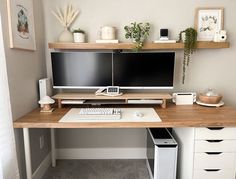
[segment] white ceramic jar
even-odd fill
[[[116,31],[115,27],[108,26],[105,26],[101,27],[101,39],[104,40],[114,40],[116,38],[115,35]]]

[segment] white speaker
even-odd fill
[[[52,84],[50,79],[48,78],[43,78],[45,79],[40,79],[39,82],[39,86],[40,100],[45,96],[50,96],[51,98],[52,94]]]

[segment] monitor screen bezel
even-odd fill
[[[67,85],[62,85],[60,86],[54,85],[53,74],[53,66],[52,62],[51,62],[52,74],[53,89],[95,89],[104,88],[108,86],[98,85],[100,86],[79,86],[75,85],[71,86]],[[82,53],[90,53],[97,54],[95,53],[100,54],[112,54],[111,52],[101,51],[102,52],[94,51],[77,51],[63,52],[57,51],[59,52],[51,52],[51,61],[53,60],[55,59],[52,59],[52,54],[60,54],[79,53],[77,52]],[[113,82],[111,77],[111,83],[110,87],[111,86]],[[112,58],[112,55],[111,56]]]
[[[175,64],[174,62],[173,72],[173,82],[171,86],[119,86],[120,89],[127,90],[137,89],[138,90],[170,90],[174,88],[174,78]],[[53,83],[53,88],[56,89],[96,89],[105,88],[108,86],[55,86]],[[142,53],[174,53],[174,61],[176,57],[175,52],[171,51],[165,52],[152,52],[148,51],[150,52],[139,52]],[[114,82],[113,77],[114,73],[113,70],[113,66],[112,69],[112,82],[111,86],[114,86]],[[95,52],[96,53],[113,53],[111,54],[118,53],[116,52]],[[54,53],[74,53],[72,52],[51,52]],[[118,52],[120,53],[138,53],[136,52]],[[113,64],[113,55],[112,56],[112,66]],[[93,52],[94,54],[94,50]]]
[[[173,74],[173,82],[171,86],[119,86],[120,89],[129,90],[135,89],[142,90],[169,90],[174,89],[174,82],[175,66],[175,60],[176,56],[174,51],[167,51],[169,52],[163,51],[143,51],[139,52],[120,52],[124,54],[127,53],[135,53],[133,54],[142,53],[142,54],[149,53],[172,53],[174,55],[174,59]],[[114,85],[114,81],[113,79],[113,83]],[[117,86],[116,84],[115,86]],[[113,73],[114,75],[114,72]]]

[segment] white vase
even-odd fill
[[[184,31],[181,35],[182,42],[184,43],[186,39],[186,33]]]
[[[65,28],[64,30],[60,35],[58,39],[59,42],[73,42],[73,37],[72,33],[67,29],[69,28]]]
[[[76,43],[84,43],[85,41],[85,34],[83,33],[73,33],[74,41]]]

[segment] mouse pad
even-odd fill
[[[81,116],[79,114],[80,108],[72,108],[61,118],[59,122],[112,122],[110,121],[115,122],[161,122],[161,119],[153,108],[118,108],[121,109],[121,118],[119,119],[103,119],[95,115],[94,119],[87,119],[81,118]]]

